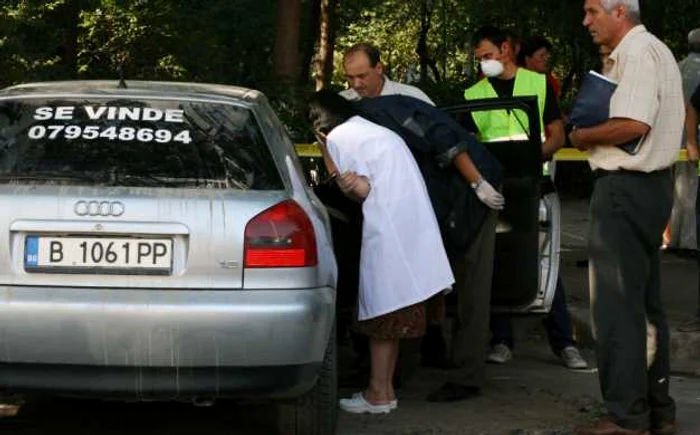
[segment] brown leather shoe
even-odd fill
[[[645,429],[627,429],[618,425],[609,417],[602,417],[592,425],[580,426],[576,427],[574,431],[575,435],[650,435],[649,431]]]
[[[677,422],[674,420],[666,420],[660,421],[652,422],[652,426],[650,430],[652,435],[673,435],[677,432],[678,428]]]

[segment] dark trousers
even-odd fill
[[[648,429],[651,420],[669,420],[675,418],[675,404],[669,393],[669,330],[660,295],[660,275],[659,250],[663,230],[669,218],[672,204],[672,181],[668,169],[647,174],[627,171],[598,172],[590,205],[590,236],[589,241],[591,306],[597,345],[597,354],[600,384],[603,398],[609,414],[621,426],[632,429]],[[647,368],[646,354],[647,334],[646,319],[657,328],[657,352],[651,367]]]
[[[573,335],[571,322],[566,303],[564,287],[560,277],[558,278],[555,292],[550,311],[544,320],[544,324],[548,335],[549,344],[553,352],[557,353],[567,347],[576,345]],[[514,333],[510,314],[504,313],[500,313],[492,315],[490,324],[492,336],[491,345],[502,344],[507,345],[510,349],[514,349]]]
[[[696,228],[696,235],[697,251],[696,256],[698,265],[698,269],[700,272],[700,181],[697,189],[695,206]],[[696,310],[696,318],[700,321],[700,280],[698,280],[698,306]]]
[[[454,291],[457,299],[457,311],[452,327],[451,335],[450,358],[454,364],[462,367],[455,375],[459,377],[460,382],[471,386],[482,387],[485,380],[485,361],[488,343],[491,288],[497,217],[497,212],[490,210],[477,235],[465,252],[452,258],[452,266],[455,277]]]

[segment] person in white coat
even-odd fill
[[[353,106],[341,96],[328,91],[318,91],[309,103],[309,117],[321,146],[328,172],[339,174],[337,181],[343,193],[361,202],[363,218],[357,322],[354,327],[357,331],[368,335],[370,339],[371,373],[368,389],[340,402],[341,409],[354,413],[387,413],[398,407],[392,381],[398,353],[400,339],[421,337],[426,331],[425,301],[432,296],[449,288],[455,282],[423,178],[413,156],[401,137],[392,131],[356,115]]]

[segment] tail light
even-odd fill
[[[296,267],[310,267],[318,264],[316,241],[313,227],[309,218],[302,208],[294,200],[286,200],[264,211],[247,223],[245,231],[245,254],[244,267],[251,268]]]

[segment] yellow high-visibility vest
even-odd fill
[[[514,140],[526,140],[529,129],[529,123],[528,118],[524,111],[517,109],[511,111],[501,110],[493,110],[472,112],[472,116],[479,131],[477,136],[483,142]],[[544,128],[543,119],[547,88],[546,76],[523,68],[518,68],[515,78],[513,96],[536,96],[538,100],[540,130],[544,138]],[[466,100],[498,98],[497,92],[486,77],[465,91],[464,95]]]

